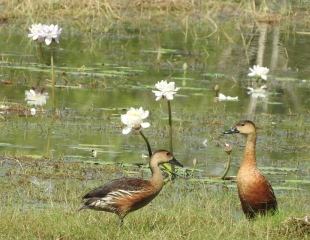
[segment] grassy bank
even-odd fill
[[[121,176],[121,167],[111,166],[98,166],[80,163],[68,163],[61,161],[46,162],[42,161],[19,160],[20,165],[14,160],[3,160],[2,173],[8,176],[3,177],[1,187],[2,203],[0,209],[1,218],[0,222],[1,228],[0,239],[152,239],[255,239],[298,239],[308,236],[295,226],[290,226],[285,223],[292,216],[303,217],[308,209],[309,194],[296,191],[276,191],[280,212],[277,216],[259,218],[255,221],[249,221],[244,218],[236,191],[235,183],[231,182],[224,184],[210,184],[183,179],[178,179],[172,184],[166,185],[158,197],[148,206],[127,216],[123,228],[116,226],[117,216],[110,213],[90,211],[90,210],[77,211],[81,203],[81,197],[88,191],[112,178]]]
[[[215,27],[219,21],[227,19],[233,19],[237,22],[250,21],[265,21],[270,22],[288,19],[296,19],[303,22],[307,21],[307,14],[310,9],[310,3],[307,1],[281,1],[277,2],[259,1],[248,1],[244,0],[240,1],[226,0],[222,1],[182,0],[167,0],[163,1],[157,0],[146,1],[130,0],[109,0],[104,1],[92,0],[83,0],[79,1],[67,0],[35,0],[31,1],[9,0],[0,0],[0,6],[1,10],[0,23],[23,24],[28,24],[47,21],[60,24],[64,26],[68,24],[72,28],[88,32],[107,32],[113,28],[122,27],[125,25],[138,28],[145,26],[149,28],[155,28],[159,27],[166,28],[175,27],[175,25],[197,26],[203,23],[206,27],[210,26]]]

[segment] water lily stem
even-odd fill
[[[41,42],[39,43],[40,51],[41,55],[40,53],[41,57],[41,59],[44,65],[46,65],[46,63],[45,58],[43,52],[42,43]]]
[[[165,171],[170,177],[168,178],[172,179],[175,178],[174,169],[173,172],[171,166],[174,166],[170,164],[163,164],[164,169],[165,167]],[[139,132],[141,136],[142,136],[146,143],[148,149],[149,157],[153,156],[152,155],[152,152],[149,142],[141,130]]]
[[[166,102],[168,103],[168,107],[169,121],[169,150],[173,156],[173,152],[172,137],[172,117],[171,104],[169,100]],[[174,172],[175,172],[175,166],[173,165],[171,165],[171,171]]]
[[[141,136],[142,136],[145,141],[146,142],[149,154],[149,157],[153,156],[152,155],[152,151],[149,143],[147,139],[144,134],[143,134],[141,130],[139,132]]]
[[[55,92],[55,84],[54,69],[53,53],[52,43],[50,46],[52,47],[50,47],[51,51],[51,69],[52,85],[52,94],[54,109],[56,109],[56,105]]]
[[[194,172],[196,168],[196,164],[195,163],[193,169],[192,169],[190,174],[190,178],[193,178]]]
[[[220,178],[223,180],[224,180],[230,168],[231,158],[231,156],[232,155],[228,154],[228,160],[226,168],[224,172]]]
[[[50,144],[50,135],[49,135],[47,140],[46,153],[45,157],[48,158],[49,158]]]

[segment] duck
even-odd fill
[[[241,165],[237,174],[237,185],[239,198],[241,203],[242,209],[247,219],[254,219],[258,215],[264,215],[269,214],[273,215],[278,209],[277,202],[275,194],[271,185],[258,169],[257,164],[255,147],[256,149],[256,140],[257,136],[255,124],[249,120],[241,120],[233,127],[229,130],[223,132],[224,134],[228,134],[239,133],[246,137],[245,151]]]
[[[138,178],[132,178],[124,177],[117,179],[111,181],[91,191],[84,196],[85,201],[79,210],[86,209],[109,212],[117,214],[119,218],[116,224],[122,225],[126,215],[143,207],[150,203],[160,192],[164,185],[164,179],[159,166],[160,164],[168,163],[182,167],[184,166],[177,161],[169,151],[165,150],[157,150],[150,156],[149,167],[151,170],[152,175],[150,179],[146,180]]]

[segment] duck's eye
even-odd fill
[[[167,151],[166,156],[170,156],[170,153],[168,152]]]
[[[243,124],[242,122],[241,126],[245,126],[244,122]]]

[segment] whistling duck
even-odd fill
[[[277,211],[277,203],[275,195],[271,185],[261,173],[257,166],[255,150],[256,140],[257,135],[256,130],[254,123],[248,120],[242,120],[229,130],[225,131],[224,134],[240,133],[246,137],[245,153],[239,170],[237,176],[237,182],[238,192],[242,207],[244,213],[248,219],[253,219],[258,214],[265,214],[270,211],[271,215]]]
[[[149,180],[145,180],[137,178],[129,178],[125,177],[113,180],[87,193],[83,198],[88,200],[83,204],[79,210],[86,209],[94,209],[92,210],[111,212],[117,214],[119,218],[117,223],[122,224],[124,217],[129,213],[139,209],[145,206],[155,198],[161,190],[164,184],[164,179],[160,170],[159,165],[166,163],[169,163],[183,167],[172,155],[169,151],[163,150],[158,150],[153,153],[150,159],[149,166],[153,175]]]

